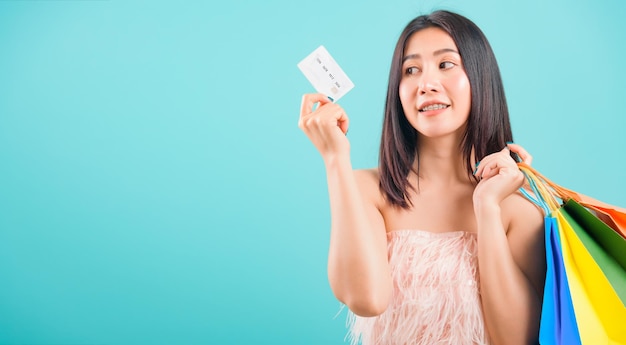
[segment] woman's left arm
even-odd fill
[[[544,218],[540,210],[527,200],[517,191],[524,181],[524,177],[511,157],[508,147],[501,151],[485,157],[480,163],[476,173],[481,179],[474,192],[474,208],[478,229],[478,257],[482,303],[487,328],[494,344],[537,344],[538,337],[545,269]],[[520,146],[510,144],[511,151],[517,152],[526,163],[530,163],[532,159]]]

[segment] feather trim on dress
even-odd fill
[[[479,292],[477,261],[477,242],[476,235],[462,231],[439,233],[415,230],[396,230],[388,233],[388,249],[393,285],[393,290],[389,306],[383,314],[375,317],[359,317],[349,311],[347,320],[349,331],[347,337],[352,345],[437,345],[441,344],[460,345],[489,344],[484,322]]]

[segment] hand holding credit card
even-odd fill
[[[327,95],[334,103],[342,97],[355,86],[345,73],[328,52],[324,46],[320,46],[298,64],[298,67],[313,86],[317,92]]]

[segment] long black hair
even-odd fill
[[[412,127],[405,116],[399,96],[399,86],[402,75],[402,62],[407,42],[414,33],[423,29],[433,27],[442,29],[451,36],[459,51],[464,69],[469,80],[471,91],[471,109],[460,147],[467,166],[468,176],[472,176],[473,168],[471,161],[472,151],[477,160],[500,150],[513,139],[505,95],[500,73],[494,53],[484,34],[472,21],[458,14],[443,10],[420,16],[410,21],[400,35],[394,51],[390,71],[379,157],[380,187],[385,197],[393,205],[408,209],[412,205],[408,191],[412,187],[407,178],[417,157],[419,166],[417,131]]]

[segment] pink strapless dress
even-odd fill
[[[413,230],[396,230],[388,233],[388,246],[389,260],[393,282],[393,291],[389,306],[383,314],[375,317],[360,317],[348,312],[348,337],[352,344],[375,345],[461,345],[490,344],[485,327],[480,298],[477,265],[477,239],[475,234],[460,231],[441,233]]]

